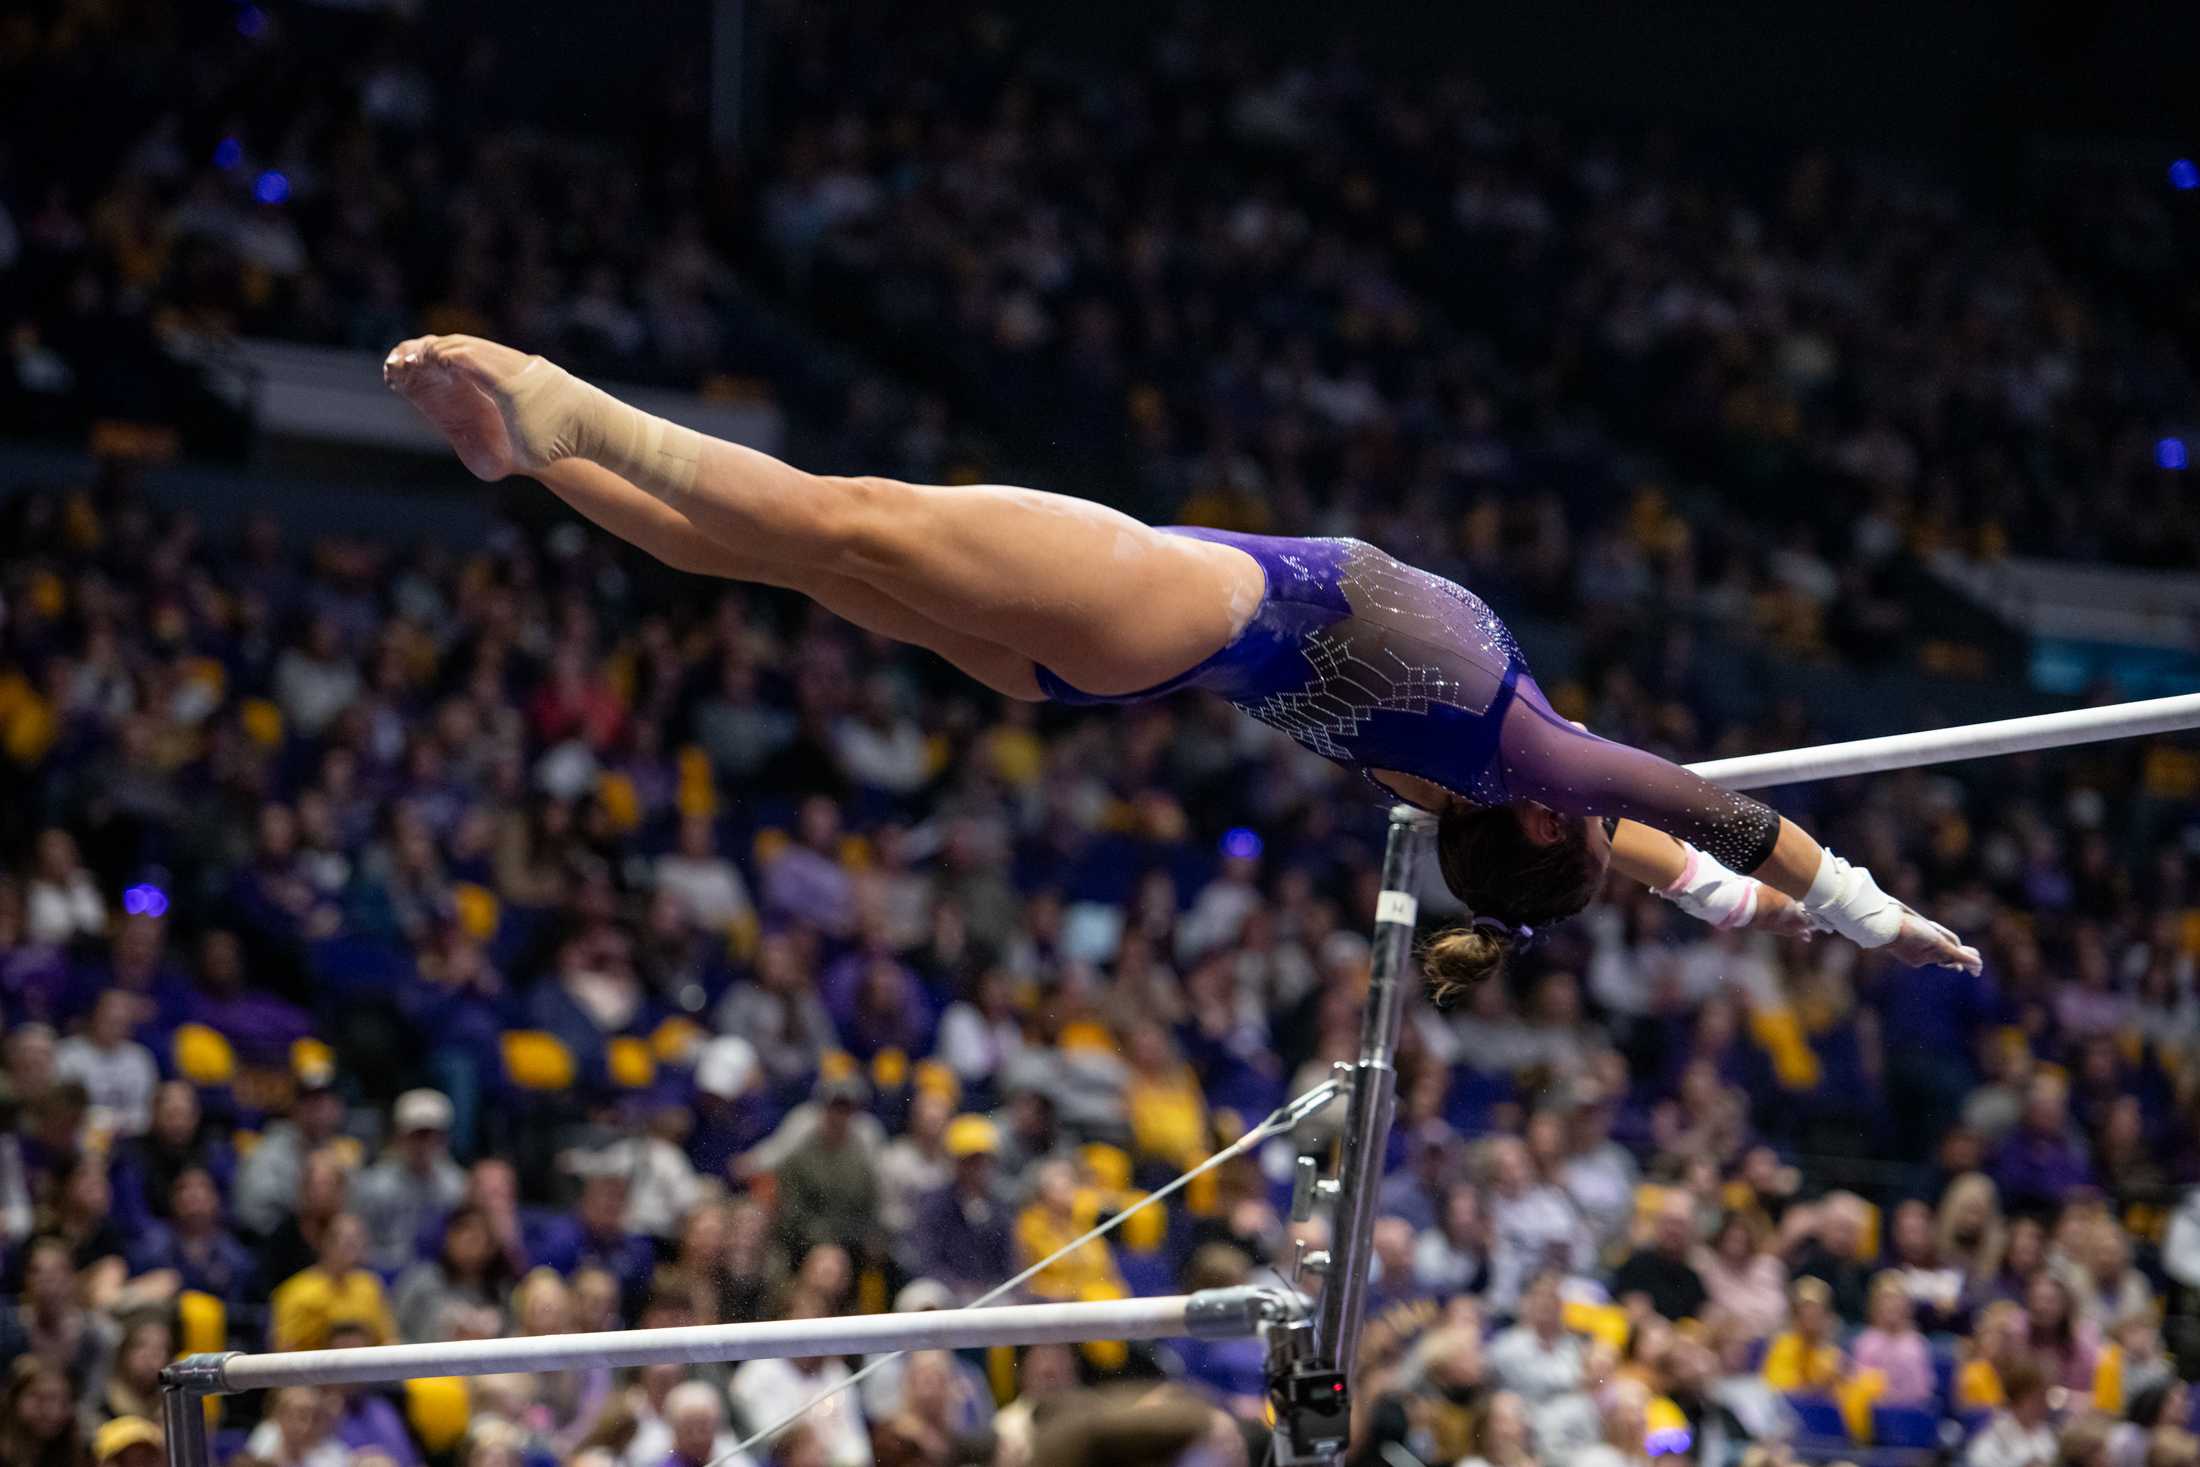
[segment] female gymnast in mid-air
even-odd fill
[[[1911,963],[1979,969],[1979,955],[1757,800],[1722,789],[1661,757],[1593,736],[1551,709],[1504,623],[1472,592],[1355,540],[1282,538],[1143,524],[1088,501],[1018,487],[918,486],[879,478],[820,476],[639,411],[540,358],[470,336],[431,336],[401,343],[385,361],[385,379],[445,436],[469,471],[487,481],[527,473],[591,520],[679,570],[795,589],[862,628],[929,649],[1007,697],[1089,704],[1139,701],[1191,686],[1211,691],[1397,797],[1438,815],[1443,879],[1475,919],[1430,943],[1425,962],[1439,997],[1491,975],[1517,943],[1590,903],[1610,866],[1716,925],[1833,932]]]

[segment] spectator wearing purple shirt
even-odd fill
[[[278,1068],[287,1064],[292,1044],[314,1032],[307,1013],[265,991],[247,989],[243,949],[234,932],[218,929],[207,932],[200,942],[195,988],[184,1003],[184,1018],[216,1030],[228,1040],[241,1061]]]
[[[654,1265],[654,1252],[647,1238],[627,1232],[623,1223],[629,1192],[628,1179],[609,1158],[584,1158],[574,1163],[583,1176],[581,1190],[571,1212],[542,1218],[526,1247],[534,1263],[568,1277],[585,1264],[599,1265],[618,1280],[624,1312],[631,1318],[645,1297]]]
[[[1993,1172],[2007,1206],[2015,1210],[2052,1208],[2072,1190],[2092,1184],[2092,1172],[2083,1150],[2072,1134],[2068,1113],[2069,1094],[2067,1082],[2056,1074],[2035,1075],[2028,1089],[2023,1116],[1994,1157]]]
[[[132,1276],[163,1270],[175,1271],[178,1288],[213,1295],[233,1309],[257,1301],[262,1289],[260,1271],[253,1253],[221,1222],[219,1193],[209,1172],[193,1166],[178,1174],[172,1186],[167,1223],[152,1223],[130,1243],[127,1253]]]
[[[987,1117],[965,1114],[949,1124],[942,1143],[954,1167],[948,1184],[919,1201],[916,1224],[907,1236],[892,1241],[901,1250],[900,1261],[911,1272],[945,1284],[958,1304],[965,1304],[1013,1272],[1012,1212],[1001,1194],[997,1179],[999,1128]]]
[[[422,1459],[414,1439],[396,1405],[373,1386],[349,1385],[334,1388],[339,1403],[333,1435],[354,1453],[373,1452],[385,1455],[399,1467],[421,1467]],[[337,1349],[370,1346],[379,1343],[371,1330],[353,1321],[333,1324],[328,1332],[327,1347]]]
[[[842,832],[840,810],[830,798],[814,795],[803,802],[798,815],[797,839],[774,856],[763,872],[763,908],[768,915],[792,919],[833,937],[844,937],[853,929],[855,913],[854,880],[837,858],[837,847]]]

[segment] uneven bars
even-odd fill
[[[279,1353],[193,1355],[164,1371],[163,1384],[181,1393],[200,1396],[287,1387],[382,1383],[417,1378],[823,1356],[902,1350],[1183,1337],[1215,1339],[1252,1335],[1266,1319],[1285,1317],[1299,1306],[1280,1290],[1251,1286],[1207,1290],[1192,1295],[585,1333]]]
[[[2200,693],[2195,693],[1696,763],[1688,768],[1712,782],[1731,789],[1746,790],[1972,759],[2200,728]]]

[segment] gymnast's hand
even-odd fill
[[[1982,971],[1982,955],[1974,948],[1963,944],[1953,931],[1926,918],[1904,905],[1901,931],[1888,946],[1888,951],[1899,960],[1911,966],[1948,966],[1976,975]]]

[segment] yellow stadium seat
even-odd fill
[[[937,1060],[926,1059],[918,1062],[913,1071],[914,1088],[921,1093],[941,1095],[951,1106],[959,1104],[962,1088],[959,1078],[951,1067]]]
[[[641,825],[641,808],[640,799],[632,778],[622,772],[610,771],[600,776],[596,792],[597,800],[613,828],[622,832],[631,832]]]
[[[1126,1342],[1115,1340],[1086,1341],[1081,1348],[1088,1363],[1105,1373],[1121,1369],[1128,1361],[1128,1346]],[[1129,1297],[1129,1290],[1119,1282],[1093,1281],[1080,1288],[1079,1295],[1085,1302],[1113,1301]]]
[[[821,1054],[819,1066],[819,1079],[828,1081],[843,1079],[858,1073],[858,1063],[852,1055],[844,1050],[826,1050]]]
[[[874,1266],[862,1270],[858,1275],[856,1283],[856,1303],[858,1312],[868,1314],[879,1314],[887,1311],[889,1302],[886,1278],[882,1270]]]
[[[239,723],[248,738],[265,748],[271,748],[281,743],[283,737],[284,723],[281,711],[272,701],[255,698],[245,700],[240,707]]]
[[[192,1084],[203,1087],[225,1085],[234,1078],[236,1071],[236,1054],[225,1036],[204,1024],[187,1023],[178,1027],[174,1036],[172,1053],[177,1072]]]
[[[909,1058],[904,1051],[896,1047],[886,1047],[875,1054],[870,1067],[872,1083],[881,1091],[898,1091],[908,1079],[910,1068]]]
[[[1154,1203],[1125,1218],[1117,1234],[1125,1250],[1149,1255],[1158,1251],[1166,1241],[1168,1222],[1167,1203]],[[1126,1207],[1143,1200],[1148,1194],[1137,1191],[1124,1199]]]
[[[405,1383],[406,1420],[429,1455],[439,1457],[454,1450],[464,1438],[471,1421],[470,1389],[464,1377],[429,1377],[409,1379]]]
[[[682,1064],[690,1062],[707,1033],[695,1020],[676,1015],[663,1020],[652,1033],[649,1044],[659,1063]]]
[[[860,835],[850,834],[841,837],[836,853],[839,864],[853,872],[868,871],[874,863],[873,849],[868,839]]]
[[[184,1290],[176,1295],[177,1343],[181,1354],[215,1353],[228,1349],[228,1332],[225,1303],[219,1297],[196,1290]]]
[[[501,905],[496,895],[488,889],[476,883],[460,882],[452,886],[453,907],[460,928],[467,936],[478,942],[486,942],[495,934],[501,922]]]
[[[506,1078],[521,1089],[548,1091],[569,1089],[575,1081],[577,1066],[572,1053],[553,1035],[543,1031],[517,1030],[506,1032],[500,1037]]]
[[[1111,1052],[1117,1048],[1113,1036],[1106,1025],[1093,1021],[1072,1021],[1064,1026],[1058,1039],[1058,1047],[1065,1051],[1079,1050]]]
[[[1133,1175],[1130,1155],[1121,1148],[1103,1143],[1089,1143],[1079,1148],[1079,1160],[1087,1177],[1093,1186],[1109,1192],[1119,1192],[1129,1187]]]
[[[622,1036],[611,1039],[607,1045],[607,1063],[610,1076],[614,1083],[627,1089],[641,1089],[653,1083],[656,1075],[655,1061],[647,1042],[638,1038]]]
[[[318,1037],[304,1036],[293,1042],[289,1054],[292,1074],[297,1077],[320,1076],[333,1076],[336,1066],[336,1057],[332,1047]]]
[[[758,868],[766,867],[791,845],[791,839],[785,830],[774,827],[767,827],[758,831],[752,843],[752,860]]]

